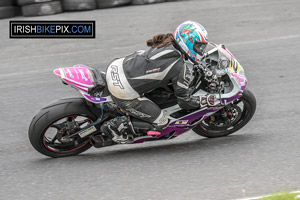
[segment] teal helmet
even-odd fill
[[[200,24],[196,22],[190,21],[186,21],[178,26],[174,34],[174,37],[176,42],[181,49],[185,55],[187,55],[190,60],[195,63],[197,60],[198,54],[201,58],[203,56],[207,45],[208,44],[207,33],[206,29]]]

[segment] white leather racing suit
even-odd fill
[[[157,105],[143,95],[157,88],[173,83],[172,84],[179,105],[184,109],[195,109],[200,107],[199,97],[194,97],[189,94],[189,86],[191,77],[191,73],[188,67],[183,60],[179,51],[171,45],[160,48],[151,48],[146,51],[138,51],[126,57],[114,60],[107,68],[106,79],[109,90],[114,100],[118,106],[134,117],[150,123],[156,124],[159,126],[164,126],[168,124],[168,119]]]

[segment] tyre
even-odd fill
[[[0,19],[10,18],[15,16],[15,7],[11,6],[6,6],[4,7],[0,7]]]
[[[53,1],[51,0],[17,0],[17,4],[20,6],[34,4],[39,3],[43,3]]]
[[[40,3],[28,5],[22,6],[22,10],[23,16],[38,16],[51,15],[60,13],[64,12],[62,10],[62,6],[60,1],[54,1],[52,2]]]
[[[40,110],[37,114],[33,119],[29,127],[28,133],[29,139],[33,147],[39,152],[47,156],[54,157],[60,157],[76,155],[85,151],[91,147],[90,140],[89,138],[81,138],[77,135],[71,139],[67,137],[81,130],[86,125],[95,121],[97,117],[86,103],[85,99],[81,98],[69,98],[60,100]]]
[[[212,138],[221,137],[229,135],[237,131],[247,124],[250,121],[254,114],[256,109],[256,100],[252,92],[248,90],[243,91],[243,96],[233,102],[233,103],[228,105],[213,115],[209,117],[204,120],[197,126],[192,130],[197,134],[205,137]]]
[[[66,11],[75,11],[88,10],[92,10],[97,8],[96,1],[94,0],[62,0],[63,5],[63,9]]]
[[[0,7],[9,6],[13,5],[13,0],[1,0],[0,3]]]
[[[97,0],[98,6],[98,8],[107,8],[120,6],[128,4],[132,1],[130,0]]]
[[[165,2],[165,0],[132,0],[131,4],[134,5],[142,5],[146,4],[159,3]]]

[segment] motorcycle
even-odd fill
[[[167,85],[144,95],[158,105],[165,113],[169,119],[169,125],[160,133],[151,131],[151,125],[146,126],[133,118],[131,120],[134,126],[134,135],[123,142],[114,142],[111,137],[102,132],[100,128],[102,124],[119,115],[124,115],[130,117],[113,102],[106,86],[102,91],[92,96],[89,92],[95,87],[93,75],[89,67],[82,65],[77,65],[67,68],[59,68],[54,70],[54,74],[61,78],[63,83],[72,87],[79,91],[83,97],[67,98],[59,100],[43,108],[36,114],[31,123],[29,129],[29,138],[32,145],[37,151],[47,156],[54,157],[59,157],[75,155],[83,152],[93,146],[97,148],[124,143],[132,144],[158,140],[166,140],[174,138],[188,131],[192,130],[198,135],[210,138],[221,137],[229,135],[239,130],[249,122],[255,113],[256,107],[256,100],[253,94],[246,87],[247,83],[247,79],[243,68],[230,51],[223,45],[217,45],[213,43],[209,43],[210,49],[206,51],[204,58],[197,64],[187,63],[193,70],[192,80],[190,85],[191,93],[195,96],[210,94],[217,94],[215,104],[196,110],[182,110],[177,103],[177,99],[171,86]],[[105,80],[105,73],[102,72],[103,80]],[[122,136],[126,139],[126,135]]]

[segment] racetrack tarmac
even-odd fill
[[[24,200],[47,199],[138,199],[162,199],[229,200],[262,195],[280,191],[300,190],[300,127],[299,123],[300,111],[299,103],[300,95],[300,59],[299,55],[300,41],[300,0],[250,0],[246,1],[232,0],[197,0],[191,1],[163,3],[144,6],[131,6],[85,12],[73,12],[50,16],[30,18],[19,17],[13,20],[97,20],[96,39],[21,39],[9,39],[9,20],[0,20],[0,106],[1,114],[0,127],[1,131],[0,148],[1,182],[0,189],[1,199],[20,199]],[[70,87],[64,85],[51,71],[56,68],[82,64],[103,69],[113,58],[124,56],[136,50],[146,48],[145,41],[157,33],[173,32],[178,25],[188,19],[199,22],[207,28],[209,40],[218,43],[223,43],[235,56],[245,69],[248,80],[248,89],[254,93],[257,99],[257,112],[249,124],[232,136],[215,139],[207,139],[189,132],[173,140],[131,145],[121,145],[98,149],[91,149],[78,156],[56,159],[48,158],[35,151],[29,142],[27,134],[29,123],[38,110],[53,101],[64,97],[79,96],[77,92]]]

